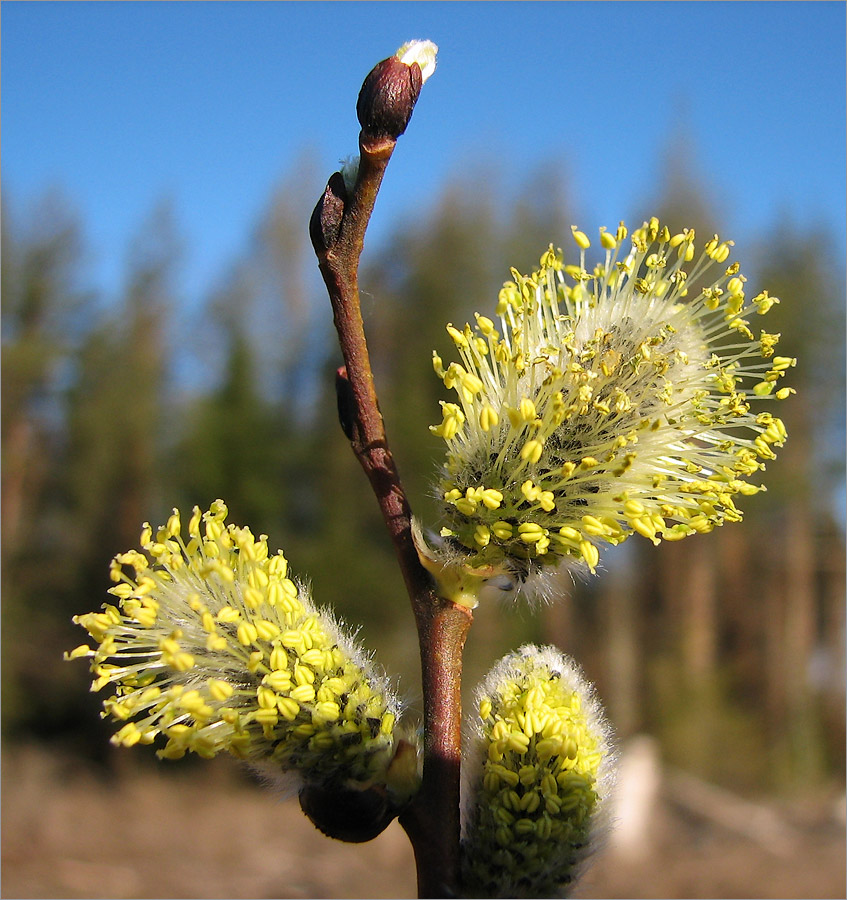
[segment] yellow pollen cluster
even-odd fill
[[[66,658],[90,657],[94,691],[109,686],[114,693],[104,701],[104,714],[123,724],[111,740],[122,746],[153,743],[160,734],[166,742],[159,755],[173,760],[190,751],[209,758],[224,750],[240,758],[273,763],[281,771],[298,773],[307,783],[366,783],[380,779],[391,761],[398,705],[384,679],[374,672],[361,652],[327,614],[315,608],[307,592],[288,577],[288,564],[282,553],[270,556],[265,536],[256,539],[249,529],[225,524],[227,507],[217,500],[205,514],[195,507],[184,539],[178,511],[155,532],[146,524],[141,535],[142,552],[134,550],[116,556],[110,569],[117,605],[105,604],[103,611],[74,617],[98,645],[77,647]]]
[[[609,729],[587,683],[574,663],[553,648],[524,647],[500,661],[486,678],[477,693],[478,718],[474,750],[477,756],[469,821],[465,822],[463,844],[463,887],[465,896],[506,897],[556,896],[573,878],[596,824],[599,805],[608,790],[610,756]]]
[[[437,353],[433,358],[435,372],[457,401],[442,403],[442,422],[430,429],[446,441],[447,453],[439,488],[446,522],[441,535],[474,567],[500,567],[524,577],[568,558],[595,571],[602,543],[617,544],[636,532],[654,543],[682,538],[742,518],[734,498],[764,489],[750,479],[761,471],[787,437],[781,419],[753,407],[763,399],[785,399],[793,390],[779,384],[796,360],[774,354],[779,335],[753,329],[750,316],[765,315],[779,300],[764,291],[749,299],[738,262],[728,263],[733,243],[713,235],[697,254],[691,228],[673,235],[654,218],[630,234],[622,223],[614,234],[601,228],[602,261],[589,271],[585,262],[590,240],[574,227],[579,263],[566,264],[560,250],[547,249],[537,270],[525,277],[516,271],[500,292],[495,318],[477,315],[475,327],[446,327],[461,358],[446,365]]]

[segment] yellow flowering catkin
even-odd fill
[[[471,723],[470,757],[465,768],[469,773],[462,844],[462,897],[559,897],[575,879],[580,865],[593,847],[603,820],[603,805],[613,782],[613,754],[609,727],[591,687],[574,662],[554,648],[527,645],[501,659],[493,668],[476,691],[476,717]]]
[[[742,518],[734,499],[764,489],[752,481],[787,438],[783,422],[760,406],[794,392],[779,382],[796,360],[774,355],[778,336],[757,328],[753,322],[780,301],[765,291],[748,298],[738,262],[728,262],[733,242],[711,237],[696,251],[693,229],[673,235],[654,218],[629,235],[622,222],[615,234],[600,229],[603,260],[590,270],[586,267],[587,235],[574,229],[579,262],[566,265],[561,251],[545,251],[538,269],[526,277],[515,271],[501,290],[494,319],[477,314],[475,327],[446,327],[461,360],[447,364],[435,353],[434,371],[457,398],[442,403],[443,421],[430,429],[446,441],[447,453],[438,490],[446,523],[441,531],[444,559],[461,559],[466,566],[501,570],[519,582],[569,561],[594,572],[602,544],[618,544],[636,532],[651,541],[676,540]]]
[[[315,607],[305,587],[290,578],[284,554],[270,555],[265,536],[255,538],[249,529],[225,524],[228,508],[218,499],[205,514],[195,507],[184,539],[178,510],[155,532],[146,524],[141,535],[141,551],[118,554],[110,568],[117,605],[105,604],[102,611],[73,618],[93,637],[96,647],[82,645],[66,656],[91,658],[92,690],[111,689],[102,713],[121,725],[111,741],[118,745],[150,744],[162,737],[161,758],[176,759],[190,751],[209,758],[222,751],[294,776],[294,783],[364,786],[382,779],[395,751],[395,723],[401,709],[387,682],[329,614]]]

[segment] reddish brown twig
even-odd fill
[[[360,161],[355,185],[348,191],[339,172],[332,176],[312,217],[310,231],[334,313],[334,320],[345,364],[337,376],[339,411],[345,434],[370,481],[393,542],[415,616],[420,644],[424,706],[424,744],[423,779],[420,791],[399,818],[413,845],[417,864],[420,897],[457,897],[459,886],[459,790],[461,755],[461,687],[462,651],[472,619],[470,611],[435,595],[430,577],[419,561],[412,536],[410,507],[388,444],[383,420],[379,410],[360,309],[358,270],[365,233],[382,179],[398,137],[405,129],[420,90],[421,78],[418,65],[407,66],[393,58],[379,64],[364,83],[357,108],[362,129],[359,139]]]

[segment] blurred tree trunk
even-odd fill
[[[786,601],[784,571],[781,555],[775,550],[766,553],[761,587],[764,599],[765,653],[765,699],[771,730],[771,744],[781,740],[786,712],[786,694],[785,683],[787,675],[784,658],[785,647],[784,637],[786,629]]]
[[[805,499],[799,498],[787,511],[784,527],[785,591],[785,609],[783,642],[784,686],[787,707],[792,775],[802,783],[815,783],[821,777],[823,762],[817,699],[811,681],[811,665],[817,642],[817,601],[814,582],[816,568],[812,516]]]
[[[699,688],[712,682],[716,674],[718,636],[715,555],[715,545],[712,540],[704,541],[685,541],[684,565],[678,570],[679,588],[685,598],[683,609],[682,635],[683,657],[687,681],[692,688]]]
[[[3,441],[2,493],[2,541],[3,571],[9,573],[8,562],[16,556],[20,549],[25,535],[25,523],[33,519],[32,502],[41,492],[45,473],[39,462],[34,424],[25,413],[19,412],[10,418]]]
[[[685,685],[695,689],[712,680],[716,669],[718,645],[718,606],[716,598],[717,584],[715,566],[715,550],[712,536],[705,538],[695,536],[684,541],[662,547],[657,559],[658,586],[664,601],[664,613],[668,627],[678,642],[681,670]]]
[[[824,693],[824,711],[829,739],[829,760],[839,765],[845,758],[845,675],[847,671],[846,641],[847,637],[847,610],[845,606],[845,556],[842,536],[834,522],[829,521],[825,534],[820,535],[821,565],[823,608],[823,630],[822,647],[824,658],[824,671],[821,678],[821,688]]]
[[[615,725],[616,733],[623,740],[635,733],[641,727],[643,688],[643,665],[639,623],[639,602],[642,585],[634,583],[628,566],[618,565],[606,573],[597,599],[602,609],[601,630],[605,636],[606,689],[605,696],[610,716]]]

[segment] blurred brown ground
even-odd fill
[[[172,768],[135,767],[130,753],[125,756],[126,773],[104,775],[87,766],[35,747],[5,747],[3,756],[2,833],[2,896],[7,898],[188,897],[301,898],[414,897],[414,859],[404,834],[395,823],[374,842],[356,846],[335,842],[318,834],[291,799],[283,801],[245,781],[230,760],[217,760],[182,771]],[[625,862],[611,845],[597,856],[576,894],[581,897],[845,897],[845,842],[842,798],[823,796],[800,805],[772,807],[793,835],[790,845],[778,851],[707,821],[660,795],[646,857]]]

